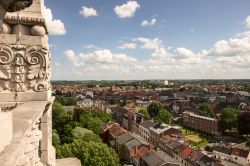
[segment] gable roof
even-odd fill
[[[128,142],[124,144],[126,145],[125,146],[129,149],[131,149],[137,146],[141,146],[142,145],[141,142],[137,141],[139,140],[133,139]]]
[[[125,133],[123,134],[116,139],[118,140],[116,140],[119,145],[125,144],[127,142],[133,139],[135,139],[129,134],[131,133]]]
[[[148,164],[146,165],[155,166],[159,166],[166,163],[164,160],[165,159],[163,159],[158,155],[156,151],[151,151],[141,156],[141,160],[142,160]]]
[[[185,147],[181,153],[181,157],[182,159],[186,159],[189,158],[190,154],[191,155],[193,151],[193,149],[189,147],[186,147],[186,149]]]
[[[204,153],[203,155],[200,151],[194,150],[191,154],[190,156],[190,160],[194,162],[199,162],[204,155]]]
[[[249,154],[249,151],[247,150],[237,148],[233,148],[232,151],[231,155],[233,155],[238,156],[243,158],[247,158]]]
[[[183,144],[182,144],[178,146],[174,149],[174,151],[175,153],[180,154],[187,146]]]
[[[114,124],[109,128],[108,129],[108,130],[113,137],[116,138],[127,132],[126,130],[116,124]]]
[[[140,123],[140,125],[149,130],[151,126],[152,128],[154,126],[154,122],[151,120],[145,120],[147,121],[142,121],[144,122]]]

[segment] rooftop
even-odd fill
[[[186,112],[188,111],[182,113],[185,114],[185,113],[190,115],[190,116],[202,119],[204,119],[212,121],[217,121],[217,119],[203,116],[198,115],[191,112]]]
[[[150,129],[150,127],[153,127],[155,123],[154,122],[153,120],[146,120],[141,123],[139,124],[142,126],[147,129]]]
[[[166,163],[164,159],[159,156],[156,151],[151,151],[147,153],[142,156],[141,155],[141,159],[149,165],[152,166],[158,166]]]
[[[238,156],[243,158],[247,158],[249,154],[249,151],[247,150],[237,148],[233,148],[232,151],[231,155],[233,155]]]

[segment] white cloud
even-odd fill
[[[84,16],[86,18],[96,16],[98,15],[97,11],[93,8],[90,7],[90,8],[83,6],[82,6],[80,11],[80,15]]]
[[[53,19],[53,15],[51,9],[49,8],[45,8],[45,12],[44,14],[46,15],[44,15],[48,29],[50,35],[62,35],[66,34],[66,32],[64,24],[61,20],[55,19]]]
[[[248,29],[250,29],[250,16],[248,16],[245,21],[245,23]]]
[[[143,37],[141,37],[132,39],[134,41],[138,41],[142,43],[142,46],[141,47],[145,49],[155,49],[161,47],[162,43],[162,41],[158,38],[151,39]]]
[[[243,37],[241,38],[232,38],[228,40],[223,40],[216,42],[213,48],[207,51],[207,55],[210,56],[243,56],[250,53],[250,38],[248,37]]]
[[[175,50],[176,54],[175,58],[178,59],[187,59],[191,57],[194,57],[195,55],[191,50],[184,48],[178,48]]]
[[[144,20],[141,24],[141,26],[152,26],[156,24],[157,20],[154,18],[151,20]]]
[[[118,17],[123,18],[128,18],[133,17],[137,9],[140,8],[140,4],[137,3],[137,1],[128,1],[127,3],[123,4],[120,6],[116,6],[114,9],[114,10]]]
[[[64,52],[64,54],[71,63],[76,67],[80,66],[79,62],[78,64],[78,59],[76,55],[73,50],[68,50]]]
[[[90,79],[156,79],[154,78],[163,79],[187,79],[191,78],[195,79],[224,78],[249,78],[250,68],[250,32],[249,30],[230,39],[217,41],[212,48],[205,50],[195,52],[187,48],[181,47],[174,49],[167,49],[160,38],[145,38],[147,37],[132,38],[131,41],[139,47],[146,50],[141,50],[144,54],[151,50],[152,52],[140,60],[125,54],[115,54],[107,49],[101,49],[88,53],[81,53],[77,55],[71,50],[66,51],[65,54],[72,65],[73,69],[70,71],[78,71],[84,79],[86,75]]]
[[[138,63],[137,59],[136,59],[125,54],[115,54],[110,51],[111,50],[105,49],[101,49],[88,53],[80,53],[77,55],[71,50],[69,50],[65,51],[66,58],[67,58],[72,65],[72,67],[71,72],[76,71],[82,76],[88,76],[88,78],[90,78],[94,77],[93,79],[99,78],[106,79],[112,79],[110,78],[116,79],[125,75],[127,75],[131,73],[131,69]]]
[[[135,43],[123,43],[122,45],[117,48],[124,49],[136,49],[137,48],[137,44]]]
[[[91,64],[104,64],[108,65],[120,63],[133,63],[137,61],[135,58],[127,56],[128,55],[122,54],[114,54],[109,50],[105,49],[101,49],[90,53],[81,53],[78,55],[77,55],[71,50],[64,51],[66,56],[73,64],[74,65],[78,67],[79,66],[83,66]]]
[[[159,47],[161,48],[156,48],[154,53],[152,53],[152,56],[157,58],[161,59],[165,58],[168,54],[165,48],[163,47]]]

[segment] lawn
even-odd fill
[[[201,134],[197,133],[194,131],[184,128],[182,128],[181,133],[182,131],[182,135],[186,136],[184,137],[188,139],[190,144],[195,147],[199,148],[204,147],[208,144],[208,140],[205,138],[199,135]]]
[[[196,144],[204,140],[200,137],[201,136],[194,134],[192,134],[185,137],[188,138],[190,142]]]
[[[181,129],[182,135],[184,135],[185,136],[193,134],[194,132],[188,129],[183,128]]]

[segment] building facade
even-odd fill
[[[219,121],[216,119],[198,115],[191,112],[183,112],[183,125],[190,128],[201,131],[207,133],[215,135],[219,134]]]

